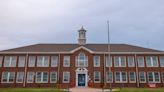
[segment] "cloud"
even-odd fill
[[[5,49],[11,48],[24,45],[39,43],[77,43],[77,30],[83,25],[87,30],[87,43],[107,43],[107,27],[106,22],[109,18],[110,22],[111,43],[124,43],[138,45],[151,48],[157,49],[164,50],[163,36],[164,34],[164,12],[163,0],[105,0],[101,1],[89,0],[45,0],[1,0],[0,3],[0,50]]]

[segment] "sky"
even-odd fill
[[[78,43],[77,38],[78,40],[78,31],[83,25],[87,32],[87,43],[107,43],[107,20],[109,20],[110,38],[111,43],[121,43],[135,45],[164,51],[164,0],[0,0],[0,50],[8,49],[18,47],[35,44],[42,43]]]

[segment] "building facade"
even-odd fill
[[[82,27],[79,31],[79,35],[78,44],[39,44],[27,46],[6,50],[0,51],[0,87],[57,87],[59,86],[63,88],[78,87],[96,87],[100,88],[105,87],[149,87],[150,85],[154,85],[157,87],[164,87],[164,52],[157,50],[150,49],[141,47],[124,44],[110,44],[110,58],[109,55],[108,48],[108,44],[86,44],[86,30]]]

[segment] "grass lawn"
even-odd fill
[[[120,92],[164,92],[164,88],[124,88],[119,91]]]
[[[65,92],[63,91],[57,90],[54,88],[0,88],[0,92]]]

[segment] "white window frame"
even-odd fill
[[[19,56],[18,61],[18,67],[25,67],[25,63],[26,57],[24,56]],[[22,60],[23,57],[24,60]]]
[[[160,58],[160,67],[164,67],[164,56],[160,56],[159,60]],[[163,59],[163,60],[162,61],[162,59]]]
[[[49,77],[49,76],[48,72],[36,72],[36,83],[48,83]],[[38,77],[37,73],[41,73],[41,81],[38,81],[37,78]],[[44,79],[44,73],[47,73],[47,81],[43,81]]]
[[[49,67],[49,56],[37,56],[37,67]],[[46,59],[47,59],[47,60],[46,61]],[[46,64],[47,64],[47,65],[46,66]]]
[[[105,56],[105,63],[106,67],[112,67],[113,66],[112,63],[112,56],[109,57],[109,55],[107,56]],[[110,59],[110,60],[109,61],[109,59]]]
[[[51,72],[50,73],[50,83],[57,83],[57,72],[55,71]],[[52,81],[53,76],[52,78],[52,76],[53,72],[55,75],[55,79],[56,77],[55,81]]]
[[[64,56],[63,59],[64,57],[63,62],[63,67],[70,67],[70,56]]]
[[[70,72],[63,72],[63,83],[70,83]],[[65,81],[65,77],[67,73],[68,74],[67,77],[68,77],[68,81]]]
[[[24,72],[17,72],[16,79],[16,83],[22,83],[23,83],[24,79]],[[21,77],[21,81],[19,82],[19,78]]]
[[[114,56],[114,67],[122,67],[126,67],[126,57],[124,56]],[[124,59],[125,65],[122,65],[122,57]],[[116,64],[116,58],[118,58],[118,66]]]
[[[129,56],[127,57],[128,67],[135,67],[135,63],[134,56]],[[133,61],[130,61],[130,59],[131,57]],[[133,65],[130,64],[131,62],[132,64]]]
[[[35,61],[36,63],[36,56],[29,56],[28,65],[28,67],[35,67],[36,66]]]
[[[130,71],[129,74],[129,82],[132,83],[136,83],[136,72],[132,71]],[[131,78],[130,73],[134,73],[134,81],[131,81]]]
[[[15,72],[3,72],[2,73],[1,83],[14,83],[15,79]],[[9,82],[9,79],[11,75],[11,73],[13,73],[14,74],[13,79],[13,81],[11,82]],[[6,77],[7,81],[5,82],[3,80],[4,73],[7,73],[7,77],[6,75],[7,79]]]
[[[127,83],[128,81],[127,76],[127,72],[123,71],[116,71],[115,74],[115,83]],[[116,73],[119,73],[120,79],[120,81],[117,81],[116,78]],[[125,73],[126,79],[126,81],[123,81],[122,73]]]
[[[27,83],[34,83],[34,77],[35,73],[33,72],[28,72],[27,73],[27,81],[26,79]],[[30,73],[33,75],[31,77]],[[31,80],[33,81],[28,81]]]
[[[4,56],[0,56],[0,67],[2,67],[3,57]]]
[[[94,61],[94,67],[100,67],[100,56],[99,55],[95,55],[93,59]],[[96,59],[97,59],[97,60],[96,61]]]
[[[164,84],[164,72],[161,72],[162,83],[163,82]]]
[[[146,74],[145,72],[139,72],[139,82],[142,83],[146,83]],[[144,73],[144,79],[145,81],[141,81],[141,77],[140,79],[141,73]]]
[[[94,71],[94,79],[94,83],[100,83],[101,81],[101,72],[99,71]],[[97,79],[100,81],[96,81],[95,78],[96,80],[96,73],[98,73],[99,78]]]
[[[58,56],[51,56],[51,67],[57,67],[58,65],[59,60]]]
[[[160,79],[160,73],[158,72],[147,72],[148,83],[160,83],[161,82]],[[153,81],[151,81],[153,82],[149,81],[149,73],[152,73]],[[158,73],[159,81],[155,81],[155,73]]]
[[[76,56],[76,67],[88,67],[88,56],[84,55],[86,54],[82,52],[81,53],[80,52],[78,56]],[[81,55],[82,55],[84,59],[82,60],[80,59]]]
[[[113,83],[113,72],[111,72],[107,71],[106,74],[106,82],[109,83]],[[111,81],[108,80],[109,76],[108,73],[112,74],[112,76]]]
[[[149,67],[158,67],[159,66],[158,61],[158,57],[156,56],[146,56],[146,66]],[[154,62],[153,58],[157,59],[156,60],[156,64],[158,65],[154,65],[155,60]],[[150,65],[148,65],[148,61],[149,63],[148,58],[150,58]]]
[[[137,60],[138,67],[145,67],[145,61],[144,56],[139,56],[138,55]],[[142,61],[140,61],[139,62],[139,58],[142,58],[143,61],[142,62],[142,65],[140,65],[141,63],[138,63]]]
[[[4,67],[16,67],[17,60],[17,56],[5,56],[4,63]],[[6,58],[9,58],[9,61],[6,60]],[[14,59],[16,60],[13,60]],[[6,64],[7,63],[9,64]]]

